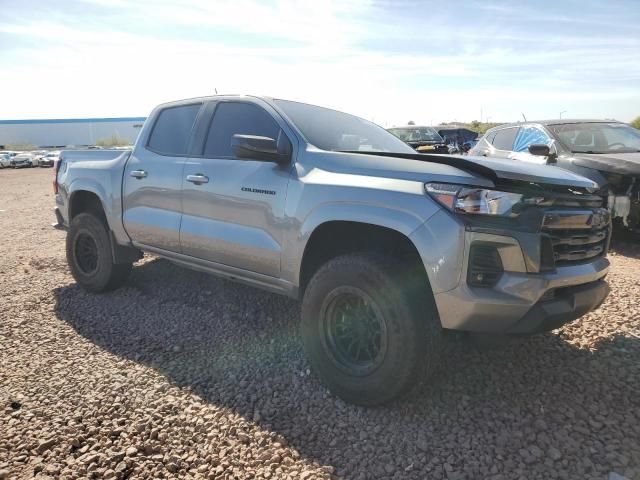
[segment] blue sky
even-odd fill
[[[513,121],[526,118],[576,117],[615,118],[626,121],[640,115],[640,0],[585,1],[581,0],[523,2],[491,0],[429,1],[395,0],[292,1],[224,0],[67,0],[0,0],[0,115],[1,119],[130,116],[146,115],[158,103],[174,99],[218,93],[263,94],[329,106],[364,116],[386,126],[403,124],[410,120],[425,124],[456,120]]]

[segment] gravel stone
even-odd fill
[[[479,348],[463,339],[452,339],[444,371],[394,405],[368,409],[349,405],[332,396],[310,371],[298,339],[299,305],[292,300],[182,268],[149,255],[137,263],[125,287],[103,295],[88,294],[72,282],[64,255],[65,233],[52,229],[51,169],[0,170],[0,478],[123,479],[172,478],[213,479],[462,479],[640,479],[640,242],[614,240],[608,279],[613,292],[598,310],[552,333],[508,342],[501,347]]]
[[[548,457],[555,461],[562,459],[562,453],[558,449],[554,447],[550,447],[548,451]]]
[[[50,439],[40,443],[37,447],[36,450],[38,454],[41,454],[48,450],[54,445],[56,444],[55,439]]]

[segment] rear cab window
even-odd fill
[[[192,131],[196,118],[203,103],[197,103],[166,108],[160,111],[153,127],[147,143],[147,149],[159,154],[166,155],[174,155],[178,156],[187,154]]]

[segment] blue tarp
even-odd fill
[[[526,127],[521,127],[514,141],[513,151],[518,152],[527,152],[529,145],[536,144],[550,145],[551,139],[541,130],[535,127],[528,126]]]

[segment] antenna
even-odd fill
[[[525,115],[523,112],[521,113],[523,118],[526,123],[527,121],[527,120]]]

